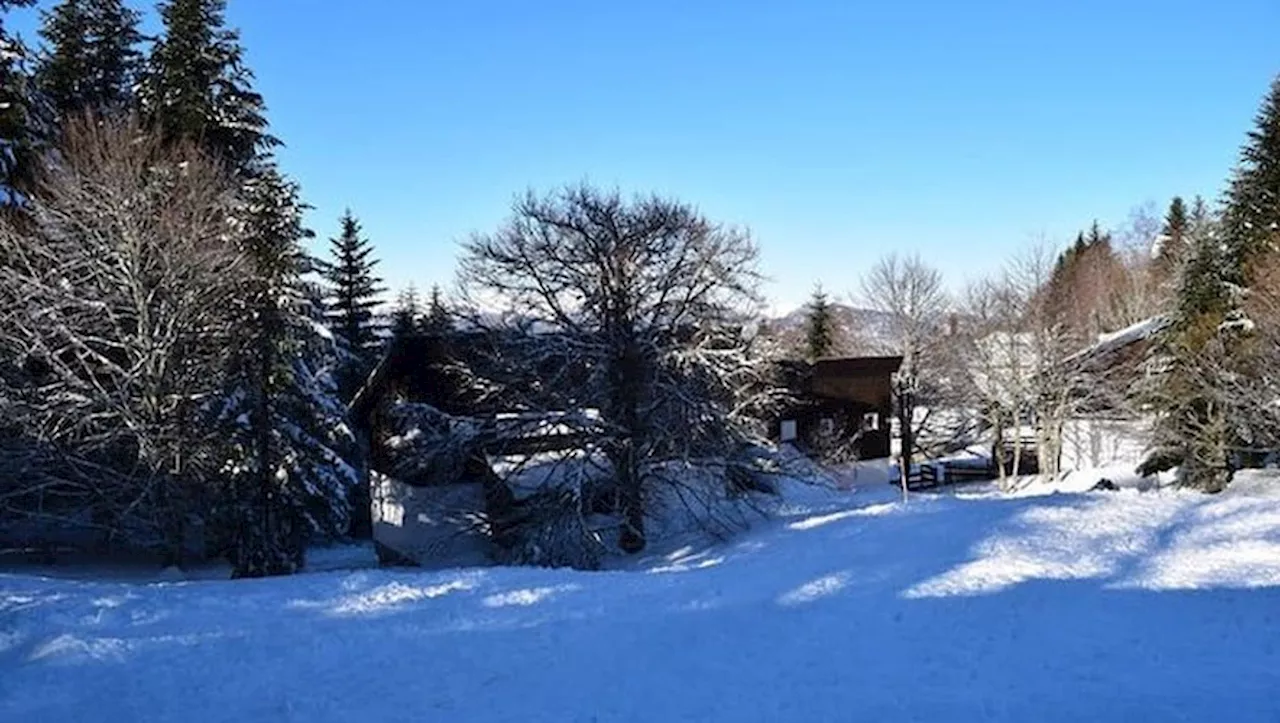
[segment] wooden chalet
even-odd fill
[[[823,436],[854,440],[858,457],[864,460],[890,457],[892,406],[892,378],[902,364],[901,356],[876,356],[821,359],[811,363],[796,361],[783,363],[784,382],[792,391],[795,401],[774,420],[771,434],[780,442],[791,443],[803,449],[810,448]]]

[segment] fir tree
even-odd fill
[[[425,318],[422,324],[422,328],[426,333],[438,335],[447,334],[453,331],[453,322],[451,313],[442,298],[442,294],[439,284],[432,285]]]
[[[1185,243],[1188,224],[1188,212],[1185,203],[1181,197],[1175,196],[1171,202],[1163,223],[1162,233],[1176,245],[1180,246]]]
[[[166,33],[155,43],[145,68],[141,91],[142,106],[148,117],[170,137],[199,139],[206,148],[241,172],[250,171],[262,154],[279,143],[267,130],[264,100],[251,88],[252,72],[244,65],[238,32],[225,28],[225,0],[168,0],[159,9]]]
[[[90,23],[85,0],[65,0],[49,11],[43,12],[40,34],[47,46],[37,66],[35,78],[40,91],[47,97],[55,109],[64,114],[77,110],[85,105],[89,73],[88,35]]]
[[[1255,127],[1249,134],[1227,193],[1224,214],[1224,234],[1231,262],[1237,270],[1232,280],[1245,286],[1251,283],[1255,267],[1262,259],[1280,248],[1280,77],[1276,77],[1255,120]]]
[[[120,0],[93,0],[90,5],[93,26],[89,36],[92,77],[92,100],[99,107],[109,109],[123,107],[133,102],[135,86],[141,75],[143,57],[137,46],[143,39],[139,30],[140,14]]]
[[[1230,480],[1230,409],[1221,392],[1231,372],[1231,358],[1239,349],[1239,336],[1232,322],[1238,318],[1237,296],[1229,279],[1233,272],[1215,225],[1207,222],[1193,232],[1186,262],[1181,266],[1171,323],[1156,339],[1154,369],[1158,370],[1148,402],[1158,415],[1153,450],[1138,470],[1145,475],[1178,467],[1180,484],[1214,493],[1223,489]]]
[[[1280,237],[1280,77],[1272,85],[1242,152],[1228,191],[1220,225],[1213,222],[1199,198],[1193,205],[1187,229],[1193,238],[1189,260],[1183,265],[1172,323],[1158,341],[1160,378],[1152,405],[1160,413],[1155,450],[1140,469],[1146,473],[1178,466],[1182,483],[1214,493],[1229,484],[1234,467],[1250,458],[1265,441],[1249,422],[1249,408],[1258,406],[1254,396],[1271,399],[1259,372],[1266,364],[1243,306],[1258,268],[1274,259]]]
[[[421,322],[421,308],[416,288],[411,284],[399,294],[392,317],[391,333],[394,340],[419,333],[422,329]]]
[[[1112,241],[1110,233],[1102,231],[1098,221],[1094,220],[1092,223],[1087,236],[1083,240],[1085,249],[1096,249],[1103,248],[1110,250]]]
[[[336,355],[317,331],[323,312],[309,297],[301,276],[309,264],[300,242],[309,235],[301,224],[302,207],[296,186],[269,167],[245,184],[246,252],[254,265],[242,297],[239,346],[233,387],[220,417],[230,426],[229,515],[234,537],[233,548],[234,576],[247,577],[291,573],[302,565],[306,542],[314,536],[345,535],[349,521],[348,499],[359,479],[344,457],[352,442],[331,372]]]
[[[346,357],[339,380],[344,399],[349,399],[362,382],[374,363],[379,343],[379,337],[374,315],[384,289],[373,271],[378,261],[372,257],[373,247],[362,235],[359,222],[348,209],[342,217],[340,234],[330,240],[332,260],[325,268],[324,275],[329,285],[328,322],[339,341]]]
[[[1173,277],[1184,257],[1186,250],[1190,221],[1186,204],[1181,197],[1174,197],[1171,202],[1161,228],[1161,240],[1155,263],[1155,270],[1162,284]]]
[[[29,187],[34,167],[34,157],[40,144],[29,81],[25,66],[28,51],[17,38],[10,36],[4,24],[5,16],[11,8],[33,5],[35,0],[0,0],[0,206],[14,205]]]
[[[819,285],[814,290],[807,308],[805,346],[805,357],[811,361],[830,356],[835,345],[835,321],[827,295]]]
[[[121,109],[131,103],[134,84],[140,73],[141,55],[137,48],[142,39],[138,29],[140,15],[119,0],[65,0],[44,14],[40,33],[47,46],[36,73],[38,85],[58,115],[63,118],[89,110],[101,112]]]

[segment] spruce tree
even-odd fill
[[[1173,278],[1185,255],[1190,221],[1186,204],[1181,197],[1173,197],[1164,219],[1161,231],[1161,242],[1155,262],[1155,271],[1159,282],[1163,284]]]
[[[805,356],[810,362],[830,355],[835,347],[835,321],[827,295],[819,285],[814,289],[807,308],[805,346]]]
[[[1232,372],[1232,358],[1240,350],[1238,328],[1231,323],[1238,318],[1237,298],[1230,279],[1234,272],[1216,225],[1208,221],[1192,229],[1187,261],[1181,265],[1171,323],[1156,337],[1153,368],[1159,371],[1151,383],[1147,404],[1157,413],[1153,449],[1138,471],[1146,475],[1179,467],[1179,484],[1211,492],[1222,491],[1230,480],[1231,411],[1222,393]]]
[[[452,316],[442,297],[442,293],[438,284],[433,284],[429,298],[427,311],[422,324],[423,331],[429,334],[440,335],[448,334],[453,331],[453,323]]]
[[[264,98],[252,89],[252,72],[244,65],[238,33],[225,27],[225,0],[169,0],[158,7],[166,32],[156,42],[146,64],[140,89],[142,107],[151,120],[169,137],[199,139],[210,152],[229,163],[234,171],[252,173],[252,168],[265,152],[280,143],[267,132]]]
[[[1193,204],[1187,225],[1192,238],[1190,257],[1183,267],[1171,326],[1158,339],[1159,376],[1152,402],[1158,413],[1156,448],[1140,470],[1149,472],[1178,466],[1182,483],[1213,493],[1229,484],[1234,467],[1250,461],[1251,453],[1274,441],[1261,439],[1258,430],[1251,429],[1249,408],[1258,406],[1254,395],[1266,400],[1274,397],[1265,390],[1261,372],[1266,365],[1243,305],[1261,265],[1273,260],[1280,241],[1280,78],[1276,79],[1265,98],[1229,186],[1220,223],[1214,223],[1199,199]]]
[[[1175,246],[1180,246],[1186,242],[1186,235],[1189,221],[1187,208],[1185,203],[1181,197],[1175,196],[1171,202],[1163,223],[1162,233],[1173,242]]]
[[[229,524],[235,535],[232,545],[235,577],[250,577],[292,573],[302,565],[306,542],[316,536],[340,536],[347,532],[351,510],[348,501],[358,482],[358,473],[344,460],[353,443],[331,372],[337,355],[316,330],[324,313],[309,297],[301,276],[309,265],[301,243],[310,234],[303,228],[297,187],[269,166],[245,184],[246,210],[245,251],[253,266],[241,298],[237,364],[233,372],[234,383],[220,418],[229,426]]]
[[[1245,380],[1246,386],[1234,388],[1232,417],[1233,443],[1243,466],[1261,465],[1268,449],[1280,448],[1280,438],[1274,418],[1274,407],[1267,402],[1276,398],[1277,391],[1272,380],[1277,357],[1275,299],[1276,269],[1280,267],[1280,76],[1276,77],[1263,100],[1253,130],[1249,132],[1225,198],[1223,217],[1224,238],[1232,292],[1241,307],[1233,310],[1224,326],[1243,338],[1231,352],[1228,381]],[[1258,315],[1257,320],[1246,317],[1249,311]]]
[[[1111,248],[1111,233],[1102,231],[1098,221],[1094,219],[1087,235],[1083,241],[1085,249]]]
[[[90,28],[90,20],[86,8],[87,0],[65,0],[51,10],[43,12],[40,35],[46,45],[37,66],[35,77],[40,90],[59,113],[64,114],[80,109],[86,104],[89,67],[88,35]]]
[[[392,315],[391,333],[394,340],[422,332],[421,308],[416,288],[411,283],[406,289],[402,290],[398,296],[395,308]]]
[[[17,38],[11,36],[4,24],[5,16],[11,8],[34,5],[34,0],[0,0],[0,206],[11,206],[20,203],[21,197],[30,187],[40,136],[29,79],[26,69],[27,49]]]
[[[140,15],[119,0],[65,0],[44,14],[40,33],[46,45],[36,72],[37,83],[57,115],[63,118],[86,111],[107,112],[119,110],[131,104],[134,85],[140,73],[142,54],[136,49],[142,38],[138,28]]]
[[[362,236],[360,224],[349,209],[342,217],[340,234],[330,240],[331,261],[326,265],[324,273],[329,286],[328,323],[339,341],[346,359],[339,377],[339,385],[344,399],[349,399],[359,387],[375,362],[380,340],[374,314],[384,290],[379,279],[373,273],[378,261],[372,257],[374,247]]]
[[[1280,249],[1280,77],[1276,77],[1255,119],[1255,127],[1249,134],[1226,195],[1224,214],[1224,234],[1231,262],[1238,270],[1232,280],[1246,286],[1252,283],[1255,268],[1264,258]]]
[[[143,39],[139,30],[140,14],[120,0],[91,0],[90,13],[93,23],[89,37],[90,45],[92,101],[100,108],[113,109],[125,107],[133,102],[136,83],[141,78],[143,57],[137,46]]]

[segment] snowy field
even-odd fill
[[[796,503],[785,517],[724,545],[680,549],[640,561],[631,569],[591,573],[533,569],[335,570],[260,581],[96,582],[30,574],[0,574],[0,721],[558,721],[1131,721],[1280,721],[1280,482],[1244,474],[1228,493],[1214,497],[1167,491],[1080,492],[1088,481],[1028,486],[1007,498],[982,487],[915,497],[903,506],[888,486],[862,484],[822,504]]]

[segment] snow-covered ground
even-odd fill
[[[874,474],[863,474],[840,498],[816,494],[783,510],[785,517],[728,544],[682,548],[634,562],[634,569],[592,573],[534,569],[336,570],[258,581],[98,582],[24,574],[0,575],[0,721],[677,721],[1118,720],[1276,721],[1280,711],[1280,480],[1244,474],[1227,493],[1213,497],[1163,490],[1086,493],[1090,479],[1021,486],[1016,496],[997,495],[986,485],[914,497],[906,505]],[[333,566],[362,561],[334,552]]]

